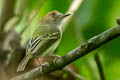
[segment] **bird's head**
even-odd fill
[[[42,23],[48,24],[52,24],[59,25],[64,18],[70,15],[71,14],[63,14],[57,11],[53,11],[51,12],[50,12],[45,16],[42,18]]]

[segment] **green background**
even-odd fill
[[[75,14],[71,21],[66,30],[63,34],[63,37],[59,46],[56,51],[58,55],[65,55],[70,51],[75,48],[80,44],[84,43],[85,42],[90,38],[112,27],[116,27],[117,26],[116,22],[116,18],[120,16],[120,0],[83,0],[82,4],[81,5]],[[88,80],[95,80],[93,79],[99,80],[99,75],[98,70],[96,64],[94,60],[94,54],[97,53],[99,54],[103,67],[105,75],[106,80],[120,80],[120,39],[119,37],[115,39],[106,44],[92,52],[86,56],[81,58],[74,62],[74,63],[78,68],[80,72],[80,75],[84,76]],[[37,14],[33,20],[32,21],[22,34],[22,38],[21,45],[24,45],[26,42],[31,36],[37,26],[38,25],[41,18],[43,16],[48,12],[50,11],[57,10],[61,12],[61,13],[65,13],[67,11],[73,0],[46,0],[42,7],[39,10]],[[25,25],[29,18],[29,15],[33,12],[35,8],[39,6],[40,0],[27,0],[24,11],[23,10],[23,15],[20,22],[15,26],[16,31],[19,33],[24,29]],[[2,3],[1,0],[0,1],[0,14],[1,12],[1,7]],[[16,4],[15,7],[17,7],[17,4],[19,0],[16,0]]]

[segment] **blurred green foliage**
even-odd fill
[[[116,18],[119,17],[120,17],[120,0],[83,0],[83,2],[79,8],[75,15],[68,26],[66,30],[63,34],[63,37],[59,46],[57,49],[57,54],[61,55],[65,55],[66,54],[70,51],[75,48],[80,44],[87,41],[90,38],[106,30],[107,29],[117,25],[116,22]],[[99,79],[99,75],[96,64],[95,63],[93,57],[94,53],[96,53],[96,52],[100,54],[101,61],[102,61],[105,74],[106,80],[120,80],[120,53],[120,38],[117,38],[99,48],[87,56],[89,56],[92,63],[89,63],[96,69],[94,69],[96,73],[97,79]],[[25,30],[22,34],[22,45],[24,45],[31,36],[38,24],[39,25],[40,18],[43,16],[48,12],[53,10],[57,10],[63,13],[65,13],[68,9],[73,0],[45,0],[45,2],[39,10],[35,17]],[[24,28],[26,23],[28,20],[30,15],[34,10],[34,9],[38,7],[40,3],[40,0],[27,0],[27,3],[24,10],[22,19],[16,27],[16,31],[20,33]],[[75,62],[75,63],[78,67],[80,71],[80,74],[86,77],[87,79],[88,80],[93,80],[93,78],[90,71],[86,58],[87,57],[84,57],[76,61]],[[0,0],[0,5],[2,4]],[[1,6],[0,8],[0,13],[1,11]],[[18,1],[20,0],[15,0]]]
[[[2,7],[0,6],[0,15],[1,15],[1,11]],[[0,0],[0,5],[1,5],[2,5],[2,1]]]

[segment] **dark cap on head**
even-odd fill
[[[71,14],[65,14],[65,15],[55,10],[55,11],[50,12],[45,16],[43,18],[43,22],[47,23],[60,24],[62,20],[66,17],[70,15]]]
[[[70,15],[71,14],[63,14],[55,10],[53,11],[48,13],[47,15],[50,16],[55,17],[56,16],[60,16],[64,18]]]

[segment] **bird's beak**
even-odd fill
[[[71,15],[72,14],[67,14],[63,15],[63,17],[64,18]]]

